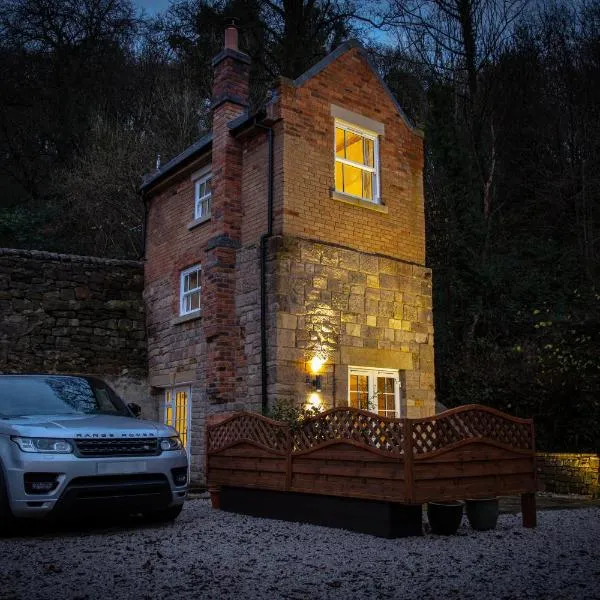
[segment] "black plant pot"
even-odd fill
[[[452,535],[456,533],[460,525],[462,520],[464,503],[459,501],[452,502],[429,502],[427,505],[427,514],[432,533],[440,535]]]
[[[499,504],[497,498],[487,498],[483,499],[466,499],[466,512],[468,520],[472,528],[479,531],[483,531],[495,529],[499,513]]]

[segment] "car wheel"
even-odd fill
[[[143,514],[144,519],[151,522],[167,522],[175,520],[179,515],[183,508],[183,504],[179,504],[181,505],[172,506],[165,509],[149,512]]]
[[[8,496],[5,484],[1,464],[0,466],[0,536],[11,533],[14,529],[15,519],[11,511],[8,499]]]

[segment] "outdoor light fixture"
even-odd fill
[[[311,386],[312,386],[315,392],[321,392],[322,390],[322,376],[317,374],[313,378],[309,375],[307,375],[306,379],[306,383]]]
[[[312,382],[313,387],[314,387],[316,392],[321,392],[322,390],[322,376],[320,375],[316,375]]]

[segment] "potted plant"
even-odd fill
[[[479,498],[466,500],[466,514],[471,527],[476,530],[483,531],[495,529],[499,513],[499,506],[498,499],[494,497],[492,498]]]
[[[452,501],[448,502],[427,502],[427,514],[432,533],[440,535],[452,535],[456,533],[461,523],[463,514],[464,503],[461,501]]]

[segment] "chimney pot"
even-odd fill
[[[225,49],[238,50],[238,30],[233,19],[232,19],[225,29],[225,41],[224,45]]]

